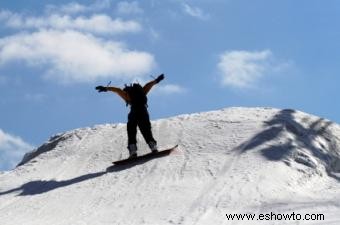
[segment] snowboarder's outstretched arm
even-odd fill
[[[97,85],[96,90],[98,90],[98,92],[102,92],[111,91],[117,94],[127,102],[131,101],[129,96],[126,92],[119,88],[111,86],[112,87],[108,87],[98,86]]]
[[[130,98],[128,94],[126,92],[119,88],[115,87],[107,87],[107,90],[110,91],[111,91],[117,94],[127,102],[130,102]]]
[[[159,75],[156,79],[151,81],[144,85],[143,89],[145,94],[147,94],[155,84],[157,84],[162,80],[164,79],[164,74],[160,74],[162,75]]]

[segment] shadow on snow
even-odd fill
[[[276,161],[283,160],[293,153],[293,150],[296,150],[296,144],[301,149],[307,150],[309,155],[311,155],[320,161],[325,165],[328,175],[340,181],[339,177],[335,176],[332,172],[340,172],[340,168],[339,168],[340,159],[337,155],[336,151],[338,144],[336,140],[337,138],[328,131],[328,129],[332,122],[322,119],[321,118],[315,121],[311,121],[307,117],[302,119],[303,122],[311,124],[306,128],[300,123],[296,121],[294,117],[295,111],[289,109],[281,110],[281,111],[270,120],[265,122],[265,130],[255,135],[250,139],[240,145],[237,149],[242,153],[253,150],[261,146],[266,146],[265,148],[259,149],[262,155],[269,160]],[[296,158],[295,161],[310,167],[314,167],[316,166],[314,162],[310,160],[304,155],[305,158]],[[327,141],[326,146],[320,142],[316,143],[318,137],[322,137]],[[278,142],[281,136],[286,133],[290,133],[289,137],[285,137],[282,141]],[[272,140],[276,140],[276,142],[271,142]]]
[[[0,196],[12,193],[19,192],[18,196],[22,196],[33,195],[43,194],[56,189],[62,188],[89,180],[97,178],[109,173],[118,172],[129,169],[133,167],[138,165],[143,164],[155,158],[160,158],[158,157],[149,157],[147,158],[143,158],[127,164],[121,165],[114,165],[109,167],[104,171],[93,173],[86,174],[84,175],[67,180],[60,181],[52,180],[44,181],[46,180],[41,180],[31,181],[24,184],[17,188],[1,192],[0,191]]]

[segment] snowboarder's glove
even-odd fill
[[[98,86],[94,89],[98,90],[98,92],[106,92],[107,90],[107,88],[102,86]]]
[[[164,79],[164,74],[159,75],[155,80],[157,84],[158,83],[162,80]]]

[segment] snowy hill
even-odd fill
[[[36,150],[26,156],[15,170],[0,174],[0,217],[1,225],[47,225],[157,224],[334,224],[340,224],[340,126],[324,119],[293,110],[281,110],[269,108],[228,108],[223,110],[179,116],[152,122],[154,135],[159,145],[165,148],[179,143],[178,150],[172,155],[122,167],[111,167],[111,162],[128,156],[125,124],[111,124],[79,129],[56,135]],[[139,135],[139,155],[150,151]],[[254,220],[247,219],[228,218],[235,215],[240,216],[255,215]],[[282,218],[288,215],[294,215],[288,221]],[[262,216],[270,220],[262,221]]]

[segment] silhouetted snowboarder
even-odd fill
[[[137,156],[137,142],[136,138],[137,132],[137,126],[138,126],[145,140],[149,146],[152,152],[157,152],[157,143],[152,134],[151,125],[149,115],[147,108],[147,94],[155,84],[157,84],[164,79],[164,74],[161,74],[155,79],[149,82],[142,87],[139,83],[134,83],[128,86],[126,84],[124,89],[116,87],[110,86],[106,87],[102,86],[97,86],[96,89],[98,92],[102,92],[111,91],[117,94],[124,99],[127,104],[131,106],[130,111],[128,117],[127,127],[128,139],[128,147],[130,158]]]

